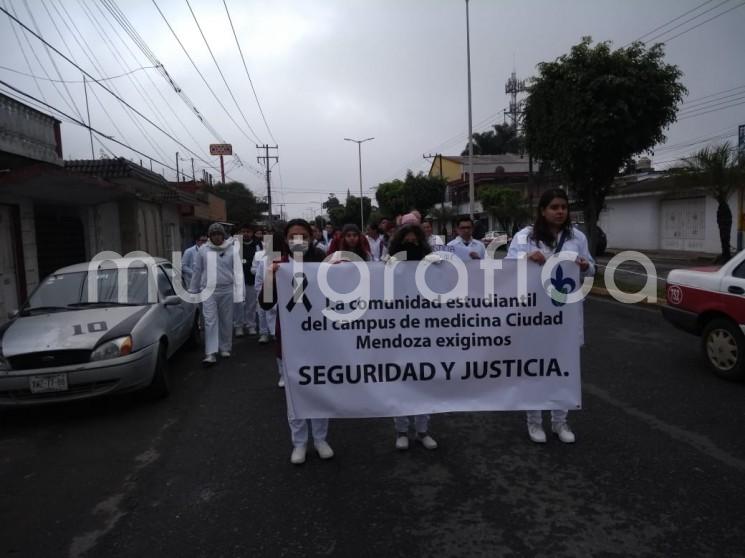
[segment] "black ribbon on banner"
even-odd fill
[[[292,311],[298,301],[302,296],[302,303],[307,311],[310,311],[312,307],[311,303],[305,292],[308,285],[308,280],[306,274],[299,272],[294,274],[292,281],[293,291],[292,297],[286,306],[288,311]]]

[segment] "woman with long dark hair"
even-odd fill
[[[345,260],[343,252],[353,253],[359,257],[362,261],[370,261],[371,257],[369,245],[366,238],[355,224],[346,224],[342,229],[341,236],[338,240],[334,239],[330,245],[327,253],[332,256],[332,263]]]
[[[400,226],[390,241],[389,251],[390,257],[403,260],[402,253],[406,253],[406,261],[419,261],[425,259],[432,251],[422,228],[417,224],[412,223]],[[427,450],[435,450],[438,446],[436,441],[429,433],[429,415],[418,415],[411,417],[406,416],[394,417],[394,424],[396,432],[395,448],[399,450],[407,450],[409,446],[409,429],[413,421],[416,432],[416,438]]]
[[[325,254],[311,245],[312,230],[309,223],[302,219],[292,219],[285,226],[280,240],[281,246],[276,246],[272,249],[281,254],[279,260],[275,260],[271,265],[273,279],[271,284],[264,283],[263,291],[260,295],[259,304],[266,309],[275,306],[277,301],[275,275],[280,263],[288,262],[296,253],[302,253],[302,262],[320,262],[324,260]],[[309,430],[312,435],[314,446],[321,459],[331,459],[335,453],[326,441],[328,426],[328,419],[288,419],[293,446],[291,457],[291,463],[299,465],[305,462],[307,444],[309,440]],[[277,362],[282,384],[284,384],[284,373],[282,355],[282,345],[281,330],[278,315],[276,326],[276,338]],[[265,300],[265,294],[270,296]]]
[[[524,257],[542,266],[551,255],[564,251],[578,253],[576,260],[581,276],[593,276],[595,272],[594,262],[590,254],[586,237],[580,230],[572,226],[570,217],[568,196],[563,189],[550,189],[542,193],[539,201],[536,219],[533,225],[523,228],[513,238],[506,257],[514,259]],[[551,410],[552,431],[565,443],[573,443],[576,438],[567,421],[568,410]],[[542,424],[542,410],[527,411],[527,426],[530,439],[536,443],[546,443],[546,436]],[[580,312],[580,338],[583,343],[583,331],[582,316]]]

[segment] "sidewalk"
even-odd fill
[[[656,264],[659,263],[667,267],[682,267],[706,265],[712,265],[720,254],[716,253],[697,252],[687,251],[658,250],[635,250],[642,253]],[[597,258],[598,262],[604,263],[608,261],[617,254],[630,249],[613,248],[609,248],[604,255]]]

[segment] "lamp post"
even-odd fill
[[[471,74],[470,53],[470,33],[469,10],[469,0],[465,0],[466,6],[467,53],[467,70],[468,92],[468,137],[469,135],[468,150],[469,198],[469,210],[470,218],[474,219],[474,204],[475,190],[473,168],[473,141],[472,118]]]
[[[361,144],[365,142],[370,141],[374,139],[374,137],[358,140],[347,138],[343,140],[357,143],[358,147],[359,175],[360,199],[361,225],[361,230],[363,234],[365,230],[364,225],[364,205],[363,200],[362,177],[361,154]]]

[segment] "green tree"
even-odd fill
[[[346,204],[337,203],[339,204],[332,203],[331,209],[327,209],[329,220],[334,226],[341,226],[351,223],[360,226],[360,198],[348,194],[346,200]],[[372,211],[371,199],[365,196],[362,199],[365,222],[369,222],[370,215]],[[334,199],[338,200],[334,195]]]
[[[323,202],[322,207],[328,210],[338,207],[342,205],[340,201],[335,194],[329,194],[327,201]]]
[[[513,233],[514,228],[527,218],[529,214],[525,206],[525,202],[522,195],[519,191],[495,185],[489,185],[481,188],[479,192],[479,196],[485,211],[494,217],[502,229],[509,234]]]
[[[642,42],[634,42],[629,47],[612,50],[609,42],[602,42],[592,46],[592,38],[586,37],[566,54],[554,61],[538,64],[539,75],[531,81],[525,108],[524,124],[528,151],[535,157],[550,162],[566,182],[583,209],[592,253],[597,243],[597,220],[615,176],[628,160],[665,139],[663,130],[676,120],[676,110],[687,90],[680,82],[682,74],[678,67],[664,62],[663,46],[659,43],[647,49]]]
[[[253,192],[242,183],[238,182],[229,182],[224,184],[220,183],[216,184],[214,188],[214,193],[226,201],[227,220],[237,225],[254,222],[258,220],[262,217],[262,212],[267,211],[267,204],[258,200]]]
[[[408,170],[404,182],[398,179],[388,182],[379,184],[376,193],[376,198],[382,212],[392,217],[397,215],[406,213],[415,208],[425,216],[436,204],[442,202],[447,184],[446,179],[439,177],[433,177],[420,172],[416,175],[410,170]]]
[[[474,151],[474,155],[497,155],[509,153],[518,154],[523,151],[523,138],[518,136],[515,128],[507,124],[495,124],[493,129],[482,133],[473,133]],[[460,155],[464,156],[468,155],[468,144]]]
[[[709,195],[717,201],[717,223],[719,230],[721,249],[721,261],[726,263],[731,257],[731,251],[730,246],[733,217],[729,204],[729,200],[738,188],[745,187],[745,158],[736,156],[735,151],[728,142],[715,147],[705,147],[686,159],[686,166],[677,173],[683,178],[683,183],[704,187]]]

